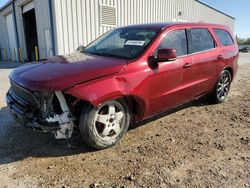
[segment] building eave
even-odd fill
[[[7,7],[11,5],[14,1],[15,0],[10,0],[0,8],[0,13],[2,11]]]
[[[218,12],[226,16],[235,20],[236,18],[233,17],[228,14],[217,9],[199,0],[194,0],[201,4],[205,6]]]

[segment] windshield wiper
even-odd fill
[[[89,54],[96,55],[104,56],[106,54],[99,52],[88,52]]]
[[[103,56],[108,57],[113,57],[115,58],[128,59],[125,57],[112,54],[110,54],[99,52],[90,52],[90,54]]]

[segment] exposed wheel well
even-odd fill
[[[231,78],[232,80],[233,78],[234,73],[233,75],[233,69],[230,67],[228,67],[223,70],[228,70],[230,72]]]
[[[132,116],[131,119],[132,120],[140,119],[143,115],[144,113],[144,109],[143,111],[144,107],[143,108],[144,104],[144,103],[137,98],[133,96],[126,96],[122,98],[127,104],[129,108],[131,115]]]
[[[134,120],[141,119],[142,116],[143,118],[144,112],[144,105],[143,101],[140,101],[140,99],[133,96],[128,95],[120,98],[114,99],[126,104],[127,105],[129,110],[131,114],[131,118],[132,122]],[[71,109],[73,113],[76,117],[79,117],[81,113],[83,107],[86,106],[93,106],[90,102],[82,100],[78,100],[72,107]],[[74,97],[73,98],[74,100],[72,101],[76,101],[78,99]],[[68,102],[70,103],[69,99]]]

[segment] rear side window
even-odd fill
[[[209,50],[215,48],[215,43],[213,38],[208,30],[209,29],[198,28],[196,29],[191,29],[190,32],[189,42],[190,46],[190,52],[192,53],[204,51]]]
[[[216,34],[218,37],[220,41],[223,46],[229,46],[234,44],[233,40],[231,36],[227,31],[220,29],[213,29]]]
[[[166,48],[175,49],[178,57],[179,56],[186,55],[188,50],[187,49],[187,40],[186,33],[185,29],[181,30],[176,30],[169,33],[168,33],[159,46],[158,49],[162,49]]]

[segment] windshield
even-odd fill
[[[116,29],[109,32],[98,39],[85,48],[84,53],[86,53],[103,56],[114,57],[124,59],[134,59],[140,56],[145,50],[157,35],[158,34],[160,30],[152,29],[146,29],[124,28],[119,28],[121,29]]]

